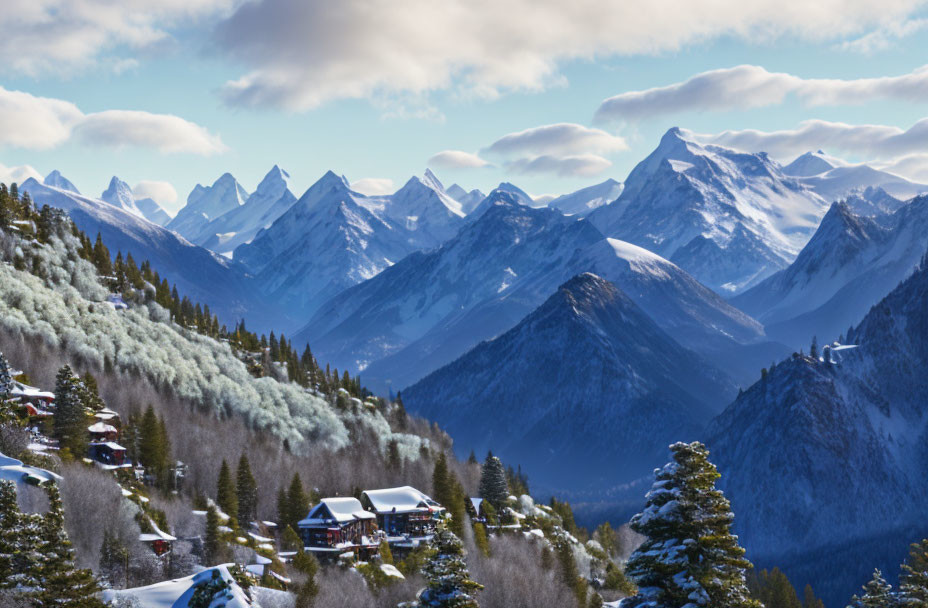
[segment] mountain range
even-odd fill
[[[256,328],[276,327],[288,319],[274,304],[261,296],[254,280],[242,266],[200,247],[194,245],[170,231],[123,207],[119,195],[125,195],[125,184],[114,178],[107,192],[112,192],[111,202],[84,196],[75,192],[40,183],[31,177],[20,185],[20,190],[28,193],[38,206],[47,205],[67,211],[78,227],[92,237],[99,233],[114,257],[119,250],[125,255],[131,253],[138,264],[148,259],[162,276],[196,301],[209,305],[224,323],[231,324],[246,316]]]
[[[734,308],[675,265],[644,249],[616,240],[608,240],[587,220],[565,216],[556,209],[528,207],[507,190],[495,190],[484,203],[487,211],[462,229],[459,234],[436,250],[413,254],[369,280],[345,291],[322,306],[306,326],[294,338],[298,343],[308,340],[316,351],[339,367],[363,371],[366,384],[381,390],[403,388],[440,366],[455,359],[482,340],[489,339],[513,327],[572,275],[592,271],[616,283],[661,326],[687,345],[708,352],[740,350],[739,345],[764,342],[764,332],[760,324]]]
[[[402,394],[407,408],[446,427],[463,449],[492,450],[509,462],[529,463],[533,482],[543,487],[575,489],[630,482],[651,470],[670,442],[696,438],[706,421],[735,390],[726,376],[705,359],[681,345],[655,323],[632,299],[603,278],[585,272],[565,282],[540,306],[509,331],[470,350],[466,355],[428,375]],[[491,425],[475,424],[475,420],[493,421]]]
[[[928,397],[928,381],[921,371],[928,362],[928,272],[923,259],[914,273],[877,304],[850,333],[851,347],[828,346],[814,357],[795,355],[772,368],[766,376],[743,393],[710,425],[706,441],[723,476],[723,486],[736,511],[735,529],[756,561],[782,564],[795,582],[816,578],[827,598],[844,601],[852,581],[864,580],[875,565],[891,572],[904,556],[907,543],[928,534],[920,505],[928,487],[924,473],[928,464],[928,418],[923,407]]]
[[[731,303],[762,322],[771,336],[796,347],[807,342],[814,334],[832,341],[862,318],[869,308],[912,272],[928,244],[928,197],[919,196],[891,213],[868,217],[855,214],[847,202],[835,203],[823,219],[815,234],[793,263],[753,288],[731,299]]]

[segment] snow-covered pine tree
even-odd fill
[[[626,572],[640,588],[637,595],[623,602],[623,608],[667,608],[684,606],[722,608],[760,608],[759,602],[751,599],[746,585],[745,572],[753,566],[744,557],[744,550],[730,530],[733,518],[729,502],[715,485],[720,475],[708,458],[709,452],[702,443],[677,443],[670,446],[673,460],[655,473],[656,479],[649,493],[644,511],[633,518],[631,524],[633,530],[647,536],[647,540],[634,552],[627,563]]]
[[[16,489],[14,482],[0,480],[0,589],[24,588],[34,586],[37,582],[34,577],[37,563],[36,545],[37,517],[22,513],[18,507]]]
[[[924,539],[920,542],[911,544],[909,557],[902,567],[899,584],[899,590],[903,604],[908,608],[928,608],[928,539]]]
[[[848,608],[892,608],[899,605],[897,599],[893,594],[891,585],[884,578],[880,570],[875,568],[871,579],[863,587],[864,594],[859,597],[855,595],[851,600]]]
[[[422,571],[428,581],[428,586],[418,593],[418,602],[400,604],[408,608],[478,608],[479,604],[473,596],[474,592],[484,588],[480,584],[470,579],[464,556],[465,552],[462,541],[452,532],[443,525],[440,525],[433,539],[433,545]]]
[[[13,389],[13,380],[10,371],[9,363],[0,351],[0,403],[9,398]]]
[[[509,492],[505,469],[499,458],[489,454],[482,468],[481,478],[479,484],[479,492],[480,496],[491,503],[498,509],[508,498]]]
[[[83,389],[80,381],[73,373],[69,366],[65,365],[59,371],[56,377],[55,399],[56,411],[54,418],[54,435],[59,441],[62,449],[68,449],[70,454],[74,458],[82,458],[85,454],[87,439],[87,417],[81,397]]]
[[[101,588],[90,570],[79,569],[75,567],[71,544],[63,528],[64,516],[59,492],[56,485],[52,484],[46,487],[49,503],[48,511],[42,516],[38,529],[38,542],[37,551],[41,558],[41,562],[38,568],[38,587],[34,594],[36,605],[41,607],[76,608],[104,608],[104,604],[94,596]]]

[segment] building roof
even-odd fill
[[[22,383],[14,380],[11,395],[14,396],[18,396],[38,398],[54,400],[54,393],[42,390]]]
[[[335,497],[322,499],[320,503],[311,509],[306,518],[298,522],[298,526],[324,525],[333,519],[339,523],[347,523],[355,520],[374,519],[375,515],[363,509],[360,501],[352,497]]]
[[[394,512],[403,513],[438,510],[442,509],[441,505],[420,491],[410,486],[366,491],[362,493],[376,512],[381,514]]]
[[[114,451],[125,451],[126,448],[114,442],[109,441],[105,442],[92,442],[88,444],[91,446],[105,446],[109,448]]]
[[[118,432],[114,426],[107,424],[103,422],[98,422],[88,427],[88,431],[91,433],[114,433]]]

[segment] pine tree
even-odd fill
[[[143,415],[138,428],[138,457],[139,461],[155,479],[159,487],[165,487],[168,471],[168,449],[165,443],[166,438],[160,421],[150,404]]]
[[[422,571],[428,582],[428,586],[419,593],[417,607],[422,608],[476,608],[480,606],[472,594],[484,587],[470,579],[464,556],[463,544],[458,537],[444,526],[439,526],[433,539],[433,545]]]
[[[238,506],[238,519],[241,524],[246,526],[252,521],[256,518],[258,491],[257,484],[250,468],[250,464],[246,455],[243,453],[240,458],[238,465],[236,479],[236,491]]]
[[[814,359],[818,359],[818,349],[817,336],[813,336],[812,341],[810,347],[810,357]]]
[[[232,478],[231,472],[226,461],[223,459],[221,465],[217,482],[217,504],[220,509],[230,517],[237,517],[238,511],[238,502],[235,484]]]
[[[58,439],[62,449],[67,449],[72,457],[79,458],[83,457],[86,451],[87,439],[87,417],[81,397],[83,389],[82,385],[72,372],[70,367],[65,365],[59,371],[56,377],[56,385],[55,394],[56,412],[54,418],[54,436]]]
[[[783,572],[775,567],[769,572],[765,569],[748,577],[748,587],[753,598],[759,600],[767,608],[803,608],[794,587]]]
[[[13,389],[13,380],[10,371],[9,363],[0,351],[0,402],[9,399]]]
[[[498,509],[508,500],[509,492],[505,469],[500,459],[490,454],[484,463],[479,484],[479,493],[481,497],[487,500]]]
[[[46,487],[49,503],[49,509],[42,517],[38,532],[38,544],[37,551],[42,557],[42,561],[38,568],[39,587],[34,596],[36,604],[41,607],[82,608],[103,608],[104,604],[94,597],[100,590],[100,586],[89,570],[77,569],[74,564],[73,551],[63,527],[63,513],[61,499],[56,485],[52,484]]]
[[[902,566],[899,582],[899,590],[905,606],[912,608],[928,608],[928,539],[923,539],[922,541],[911,545],[908,559]]]
[[[215,507],[216,506],[210,505],[207,510],[206,519],[206,528],[203,549],[205,566],[214,565],[219,559],[221,551],[221,541],[219,531],[220,519]]]
[[[303,543],[298,533],[291,526],[287,525],[284,529],[283,533],[281,536],[281,544],[284,550],[289,551],[297,551],[303,549]]]
[[[309,497],[304,491],[302,482],[298,473],[295,473],[290,484],[287,495],[287,508],[288,518],[285,523],[296,529],[299,521],[303,519],[308,514],[310,507],[310,502]]]
[[[129,556],[128,550],[125,546],[115,534],[111,533],[109,529],[105,529],[101,547],[99,567],[102,574],[111,585],[115,586],[125,579],[127,572],[127,568]]]
[[[18,508],[15,482],[3,480],[0,484],[0,589],[9,589],[19,587],[34,587],[38,582],[35,577],[38,565],[37,542],[36,533],[38,516],[23,514]]]
[[[578,606],[585,606],[586,602],[587,588],[586,581],[580,576],[571,544],[566,538],[560,538],[555,545],[555,549],[561,568],[561,574],[565,585],[573,591],[577,600]]]
[[[859,597],[855,595],[852,599],[848,608],[892,608],[898,604],[892,592],[892,588],[883,577],[880,569],[875,569],[871,579],[863,587],[864,594]]]
[[[449,475],[447,464],[447,458],[443,452],[438,455],[433,468],[432,484],[432,497],[440,504],[447,506],[447,502],[450,496]]]
[[[293,559],[293,568],[303,576],[304,580],[296,589],[296,601],[295,608],[310,608],[319,590],[315,578],[319,570],[319,564],[315,557],[310,553],[303,551],[299,551]]]
[[[804,593],[803,608],[825,608],[823,601],[815,596],[814,592],[810,584],[805,585]]]
[[[717,608],[758,608],[761,604],[749,598],[744,573],[751,567],[730,528],[733,518],[729,502],[715,485],[720,475],[708,458],[708,450],[700,442],[676,443],[670,447],[674,460],[656,472],[656,479],[649,493],[644,511],[633,518],[631,524],[633,530],[646,536],[647,540],[633,553],[626,566],[626,572],[639,586],[639,594],[627,600],[627,608],[643,606],[666,607],[688,604]]]

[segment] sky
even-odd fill
[[[673,125],[699,140],[768,154],[783,162],[817,148],[852,162],[863,162],[928,183],[928,0],[839,1],[743,0],[690,1],[524,0],[209,0],[5,0],[0,23],[0,181],[14,181],[58,169],[84,193],[98,197],[114,174],[132,185],[138,197],[151,196],[172,213],[181,207],[196,182],[207,185],[228,171],[250,192],[275,163],[289,172],[297,196],[330,168],[367,193],[390,192],[429,166],[445,183],[489,191],[500,181],[512,181],[534,196],[565,193],[611,178],[621,181]]]

